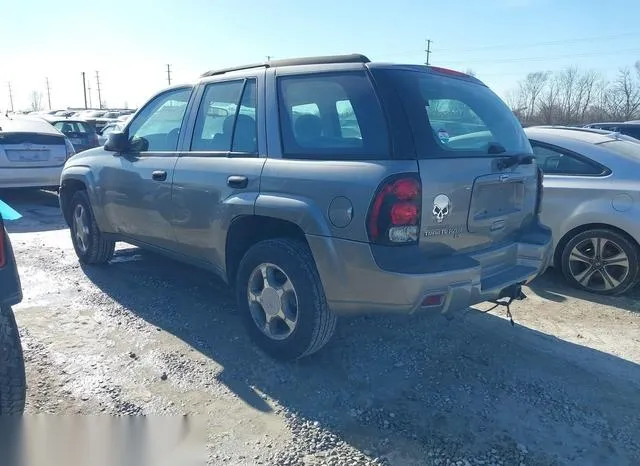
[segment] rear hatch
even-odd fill
[[[537,198],[538,172],[531,147],[520,124],[504,103],[488,88],[476,79],[460,73],[434,68],[418,67],[385,70],[386,78],[393,80],[408,119],[415,144],[422,187],[422,208],[420,225],[419,248],[433,257],[443,257],[461,253],[474,253],[513,241],[535,217]],[[503,262],[508,258],[497,258],[497,262]]]
[[[58,167],[64,165],[67,155],[67,149],[64,135],[58,132],[46,122],[23,121],[3,120],[0,124],[0,168],[35,168]]]

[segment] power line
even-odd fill
[[[502,63],[510,63],[534,61],[540,61],[570,58],[576,58],[596,56],[633,53],[640,53],[640,48],[635,49],[617,50],[609,51],[593,52],[578,54],[568,54],[552,56],[523,57],[499,59],[480,59],[460,60],[446,61],[446,65],[477,63],[489,64]]]
[[[466,48],[446,48],[437,50],[440,52],[454,52],[458,53],[479,51],[484,50],[490,50],[514,48],[533,47],[551,45],[560,45],[583,42],[590,41],[597,41],[608,40],[632,36],[638,36],[638,32],[629,32],[620,34],[604,36],[586,37],[580,38],[538,42],[517,44],[503,44]]]
[[[47,91],[48,101],[49,110],[52,110],[51,99],[50,86],[48,77],[46,77],[46,87]]]
[[[167,64],[167,77],[168,85],[171,86],[171,71],[170,69],[171,65],[169,64]]]
[[[99,109],[102,109],[102,105],[101,92],[99,77],[99,73],[100,72],[96,71],[96,86],[97,88]]]

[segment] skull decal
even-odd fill
[[[432,212],[434,217],[438,223],[442,223],[445,217],[449,214],[451,206],[449,197],[443,194],[438,194],[434,199]]]

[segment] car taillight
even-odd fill
[[[67,159],[74,155],[76,152],[74,147],[68,138],[65,138],[66,153],[66,157]]]
[[[543,191],[543,171],[539,166],[537,169],[537,189],[536,204],[536,208],[535,212],[539,215],[542,211]]]
[[[391,245],[404,244],[413,244],[417,243],[420,226],[421,206],[422,201],[421,184],[418,178],[412,175],[398,175],[384,181],[379,188],[369,210],[367,221],[367,228],[370,241],[374,243]]]

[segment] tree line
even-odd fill
[[[581,125],[595,122],[640,120],[640,60],[634,66],[621,68],[613,80],[607,80],[597,72],[592,70],[585,70],[572,66],[557,72],[541,71],[530,73],[518,83],[517,87],[508,92],[505,100],[524,126],[539,125]]]

